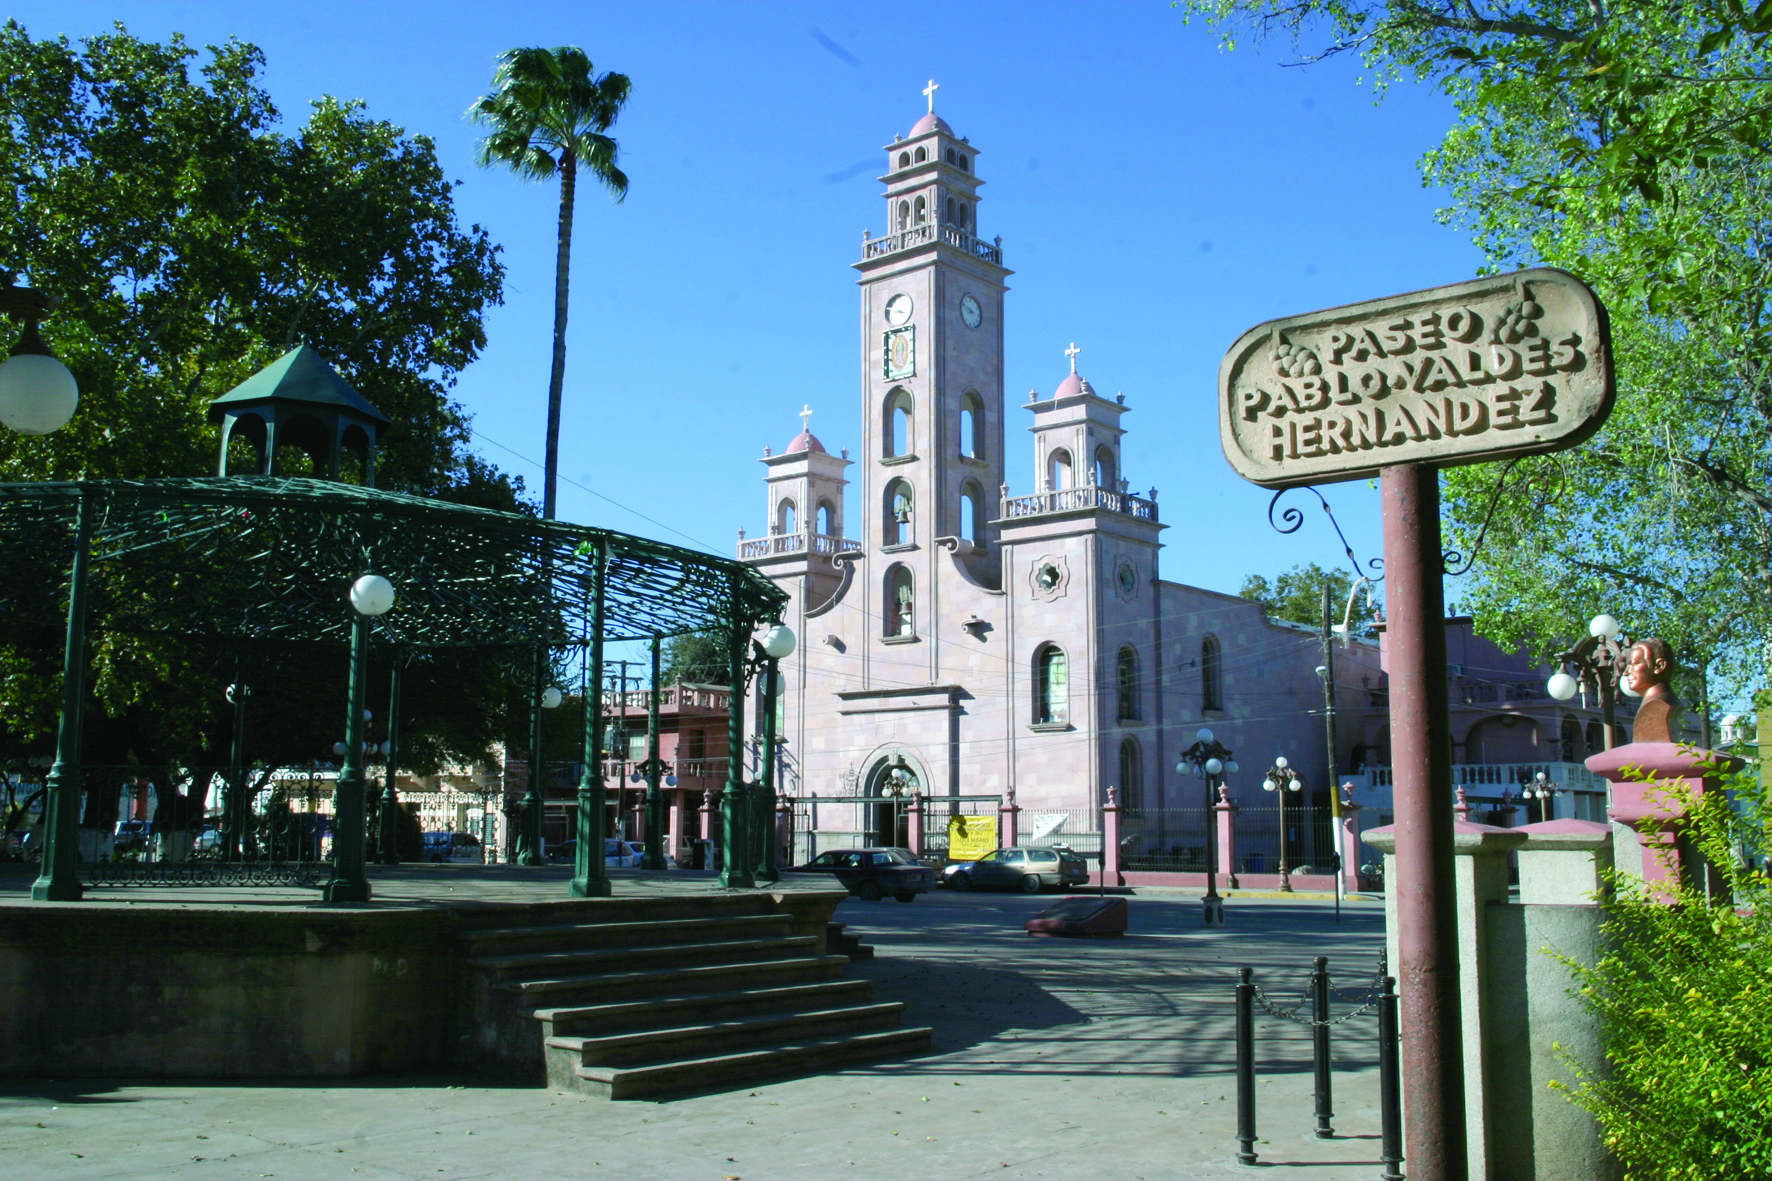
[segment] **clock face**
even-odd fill
[[[982,310],[980,304],[972,295],[969,294],[963,297],[960,306],[962,320],[966,327],[975,329],[980,325],[982,317]]]
[[[891,297],[886,303],[884,311],[886,322],[893,327],[905,325],[910,319],[914,308],[911,296],[901,293]]]

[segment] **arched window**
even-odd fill
[[[983,401],[975,391],[967,391],[962,397],[960,413],[959,436],[959,451],[962,456],[975,459],[983,459],[982,441],[983,437]]]
[[[914,158],[917,163],[924,162],[927,158],[927,154],[924,148],[918,147],[915,151]]]
[[[911,636],[915,634],[915,599],[913,577],[909,569],[901,565],[894,565],[888,569],[885,582],[884,631],[885,636]]]
[[[946,201],[946,221],[950,224],[956,224],[957,212],[957,204],[954,198],[950,197]]]
[[[954,150],[951,147],[946,150],[946,161],[951,164],[955,162],[956,154]]]
[[[960,155],[957,161],[958,167],[963,170],[969,170],[968,158],[964,155]]]
[[[1121,720],[1136,720],[1140,717],[1139,702],[1140,692],[1138,658],[1135,648],[1130,645],[1123,645],[1118,652],[1116,667],[1116,686],[1117,718]]]
[[[783,535],[796,533],[796,507],[794,501],[788,498],[784,498],[778,503],[777,518],[777,532]]]
[[[1037,649],[1034,658],[1034,700],[1033,719],[1036,724],[1054,724],[1066,722],[1068,714],[1068,671],[1065,653],[1057,645],[1045,644]]]
[[[910,214],[910,206],[908,201],[900,201],[897,208],[896,230],[903,231],[908,227]]]
[[[1064,490],[1073,486],[1072,459],[1068,449],[1058,448],[1051,453],[1048,463],[1048,490],[1055,492]]]
[[[970,211],[967,203],[961,202],[959,206],[959,213],[958,224],[961,229],[970,229]]]
[[[1117,473],[1114,455],[1111,447],[1103,446],[1097,449],[1092,474],[1094,482],[1097,487],[1113,490],[1117,488]]]
[[[1222,675],[1222,656],[1219,642],[1215,636],[1209,635],[1202,641],[1200,661],[1203,710],[1222,710],[1224,706]]]
[[[915,198],[913,210],[914,224],[923,225],[927,220],[927,205],[924,197],[920,196]]]
[[[911,158],[909,152],[901,152],[898,158],[898,167],[901,169],[908,168],[911,163]]]
[[[887,396],[883,407],[885,411],[882,436],[884,457],[889,458],[912,454],[913,442],[911,430],[911,415],[913,404],[910,394],[903,387],[895,387]]]
[[[1136,738],[1129,736],[1121,741],[1119,755],[1120,789],[1120,804],[1123,809],[1129,811],[1141,811],[1145,806],[1143,795],[1143,769],[1141,749]]]
[[[962,485],[960,529],[961,536],[981,547],[985,544],[983,500],[982,488],[974,481],[968,480]]]
[[[1560,759],[1564,762],[1578,762],[1578,749],[1582,743],[1582,737],[1579,725],[1573,720],[1565,719],[1560,728]]]
[[[839,535],[840,527],[836,517],[835,507],[830,500],[823,500],[818,503],[816,514],[816,529],[819,534],[833,537]]]
[[[1599,722],[1588,723],[1586,730],[1586,755],[1592,755],[1602,753],[1604,745],[1603,729]]]
[[[908,544],[912,538],[911,524],[913,509],[912,487],[904,480],[893,480],[887,486],[885,496],[882,543],[886,545]]]

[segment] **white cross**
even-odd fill
[[[939,85],[932,79],[930,79],[926,88],[922,91],[926,96],[928,100],[928,112],[933,115],[933,96],[935,91],[939,89]]]
[[[808,403],[803,405],[803,410],[799,413],[802,419],[803,431],[809,431],[809,420],[813,412]]]
[[[1070,371],[1074,376],[1077,372],[1076,359],[1081,350],[1072,342],[1065,352],[1070,361]]]

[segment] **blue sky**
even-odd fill
[[[1268,318],[1470,278],[1481,259],[1460,233],[1433,220],[1444,196],[1421,186],[1414,163],[1453,122],[1449,105],[1433,91],[1400,85],[1379,105],[1355,61],[1285,69],[1284,45],[1220,52],[1217,35],[1157,0],[1118,3],[364,4],[256,5],[15,0],[10,12],[34,36],[89,36],[121,18],[136,35],[161,40],[177,30],[199,45],[237,37],[259,44],[269,60],[263,81],[292,125],[319,94],[365,100],[370,112],[435,140],[464,221],[484,224],[504,247],[508,302],[489,317],[489,348],[457,386],[485,456],[539,489],[551,325],[556,190],[474,167],[475,130],[462,113],[488,87],[495,54],[512,46],[574,44],[635,83],[615,132],[632,189],[624,205],[581,187],[574,250],[560,516],[731,554],[737,528],[764,529],[761,450],[786,445],[810,403],[813,429],[831,450],[859,443],[860,388],[854,263],[863,229],[883,230],[881,148],[923,114],[925,80],[940,81],[936,110],[979,151],[981,234],[1002,237],[1008,267],[1006,396],[1015,408],[1032,388],[1048,394],[1067,371],[1066,345],[1081,347],[1080,369],[1101,392],[1126,394],[1125,473],[1139,490],[1156,486],[1165,522],[1164,576],[1233,593],[1248,573],[1274,574],[1299,562],[1346,563],[1319,512],[1289,538],[1267,527],[1268,494],[1234,476],[1219,449],[1213,397],[1220,356],[1244,329]],[[1381,552],[1376,493],[1359,483],[1324,489],[1363,561]],[[1031,441],[1010,411],[1011,491],[1034,491]]]

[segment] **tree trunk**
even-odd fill
[[[546,520],[556,518],[558,460],[561,412],[566,354],[566,335],[569,293],[569,273],[577,162],[575,154],[568,150],[562,152],[560,163],[561,195],[558,230],[552,363],[550,376],[546,442],[544,461],[544,494],[543,515]]]

